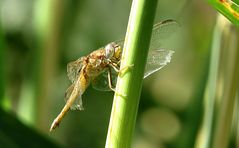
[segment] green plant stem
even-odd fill
[[[202,127],[202,138],[199,139],[201,140],[196,143],[198,143],[198,147],[203,148],[205,148],[210,147],[213,121],[215,105],[216,90],[218,74],[220,55],[220,50],[218,50],[222,47],[220,45],[221,43],[222,33],[224,25],[223,24],[222,16],[218,16],[217,22],[214,29],[213,34],[213,40],[211,50],[211,55],[210,62],[208,79],[206,92],[204,93],[205,112]]]
[[[5,72],[4,68],[5,70],[4,66],[5,58],[5,50],[3,34],[1,26],[1,23],[0,26],[0,106],[3,107],[4,107],[4,100],[5,84],[5,73],[3,72]]]
[[[127,70],[121,73],[122,75],[118,77],[116,92],[114,98],[110,121],[106,143],[106,147],[115,148],[126,148],[131,147],[131,141],[135,126],[136,119],[137,113],[144,72],[148,51],[154,18],[157,4],[157,0],[133,0],[130,15],[126,36],[125,42],[122,55],[121,69],[125,67],[129,67]]]
[[[235,34],[237,32],[234,30],[230,30],[231,24],[222,16],[218,14],[218,20],[214,30],[213,39],[211,58],[209,75],[207,87],[207,91],[205,93],[205,114],[203,122],[202,130],[200,135],[201,137],[197,147],[204,148],[210,148],[227,147],[230,136],[230,130],[232,125],[232,121],[233,111],[235,106],[235,102],[236,92],[238,88],[239,80],[239,69],[238,65],[239,61],[239,56],[237,38]]]
[[[47,115],[49,115],[50,104],[49,100],[52,99],[51,95],[53,86],[56,82],[54,80],[55,74],[57,70],[57,65],[60,42],[59,43],[60,37],[59,33],[60,28],[62,12],[62,8],[63,2],[56,0],[44,0],[40,1],[35,1],[34,17],[33,24],[34,22],[34,27],[36,34],[36,40],[37,50],[34,50],[34,65],[33,63],[34,71],[34,101],[32,99],[32,108],[26,109],[25,103],[20,103],[24,105],[18,107],[23,111],[20,113],[22,118],[29,118],[28,121],[36,124],[40,129],[47,130],[49,127],[49,120],[47,120]],[[27,111],[31,113],[31,117],[25,117]],[[29,101],[27,100],[23,100],[24,102]]]
[[[5,89],[7,76],[6,73],[6,57],[5,59],[6,55],[6,45],[4,36],[4,32],[0,21],[0,107],[1,107],[5,110],[10,110],[11,108],[11,103],[10,99],[7,99],[5,95]]]
[[[238,28],[232,28],[235,27],[230,24],[226,26],[228,30],[225,33],[223,40],[225,45],[224,46],[224,52],[222,55],[221,65],[222,72],[221,70],[221,75],[220,84],[222,84],[222,89],[221,94],[219,97],[220,102],[219,103],[218,114],[216,122],[215,131],[212,143],[212,147],[214,148],[223,147],[221,148],[228,147],[229,142],[232,124],[233,118],[233,112],[235,107],[236,101],[236,96],[239,86],[239,53],[238,32]]]

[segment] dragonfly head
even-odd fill
[[[121,54],[121,47],[117,44],[114,42],[112,42],[108,44],[105,46],[105,55],[107,59],[109,59],[116,58],[116,59],[120,58]]]
[[[115,52],[115,43],[114,42],[107,44],[105,47],[105,55],[107,59],[110,59],[114,56]]]

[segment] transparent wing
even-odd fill
[[[108,74],[108,70],[105,70],[105,71],[96,77],[91,81],[92,87],[97,90],[104,91],[112,91],[109,86]],[[111,68],[111,72],[112,84],[114,88],[116,86],[117,78],[117,74],[113,68]]]
[[[160,49],[158,48],[162,46],[161,45],[165,40],[169,39],[169,38],[172,34],[176,33],[178,29],[180,26],[180,24],[174,20],[168,19],[169,20],[162,21],[154,25],[153,28],[151,38],[149,50],[155,50]],[[122,47],[123,49],[124,41],[125,40],[120,40],[115,42]]]
[[[145,70],[144,74],[144,78],[148,77],[148,76],[164,67],[168,63],[170,62],[172,54],[175,52],[171,50],[161,49],[159,50],[155,50],[149,51],[149,52],[148,56]]]
[[[69,80],[73,83],[76,81],[79,75],[81,69],[83,65],[83,58],[79,58],[78,60],[71,62],[70,61],[67,65],[67,73]]]
[[[166,65],[171,61],[171,56],[173,55],[174,51],[170,50],[162,49],[158,50],[155,50],[149,51],[148,57],[144,74],[144,78],[145,78],[164,67]],[[110,87],[109,86],[108,74],[108,70],[105,71],[93,79],[91,83],[93,88],[100,91],[111,91]],[[112,82],[113,87],[117,86],[116,85],[117,79],[117,73],[113,70],[115,69],[111,68],[111,72]]]
[[[158,47],[162,47],[162,43],[163,43],[168,39],[170,39],[170,35],[171,36],[176,33],[180,26],[176,21],[169,19],[170,20],[166,20],[158,23],[153,26],[153,28],[151,38],[149,50],[154,50],[161,49]]]
[[[70,109],[73,110],[83,110],[84,109],[83,106],[81,94],[78,94],[77,97],[74,102],[71,106]],[[76,84],[74,83],[72,84],[71,85],[66,91],[65,94],[65,102],[67,102],[71,95]]]
[[[164,49],[160,49],[161,46],[163,42],[169,38],[172,34],[176,32],[176,31],[180,26],[176,21],[172,20],[165,20],[154,25],[153,28],[152,33],[149,50],[149,55],[148,55],[146,67],[144,77],[145,78],[155,72],[159,70],[168,63],[170,62],[171,57],[174,52],[174,51]],[[91,81],[93,88],[94,88],[101,91],[112,91],[109,87],[108,76],[108,71],[105,71]],[[116,86],[117,78],[117,74],[112,68],[112,80],[113,86]],[[114,42],[116,43],[123,48],[124,42],[124,40],[119,40]]]

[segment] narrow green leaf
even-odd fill
[[[209,1],[214,8],[215,8],[222,14],[230,20],[230,21],[238,26],[239,26],[239,8],[238,1],[224,0],[209,0]]]

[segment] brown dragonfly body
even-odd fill
[[[120,71],[124,69],[119,70],[119,66],[121,59],[121,55],[123,44],[123,40],[122,40],[116,44],[117,43],[113,42],[106,45],[106,46],[94,51],[88,55],[80,58],[78,60],[71,62],[67,65],[67,73],[69,78],[72,83],[70,87],[67,90],[65,95],[66,103],[64,107],[60,113],[53,122],[51,126],[50,131],[56,128],[60,123],[63,118],[70,109],[77,110],[83,110],[82,96],[85,91],[91,82],[94,88],[98,90],[105,91],[114,90],[114,85],[116,84],[117,76]],[[179,24],[173,20],[166,20],[154,25],[152,33],[150,45],[149,49],[149,53],[145,70],[144,77],[145,78],[157,71],[169,63],[172,55],[174,51],[168,50],[164,48],[161,48],[161,44],[164,39],[172,33],[179,27]]]
[[[51,126],[50,131],[51,131],[57,127],[60,123],[62,119],[66,114],[69,110],[70,108],[74,110],[83,110],[82,96],[87,87],[89,86],[91,81],[95,79],[98,75],[107,70],[110,74],[112,66],[116,71],[120,68],[118,68],[121,56],[121,48],[116,43],[112,42],[103,48],[101,48],[93,52],[87,56],[82,57],[79,59],[75,61],[71,62],[67,65],[67,70],[68,76],[72,83],[70,87],[67,90],[65,96],[66,100],[66,104],[60,113],[53,122]]]

